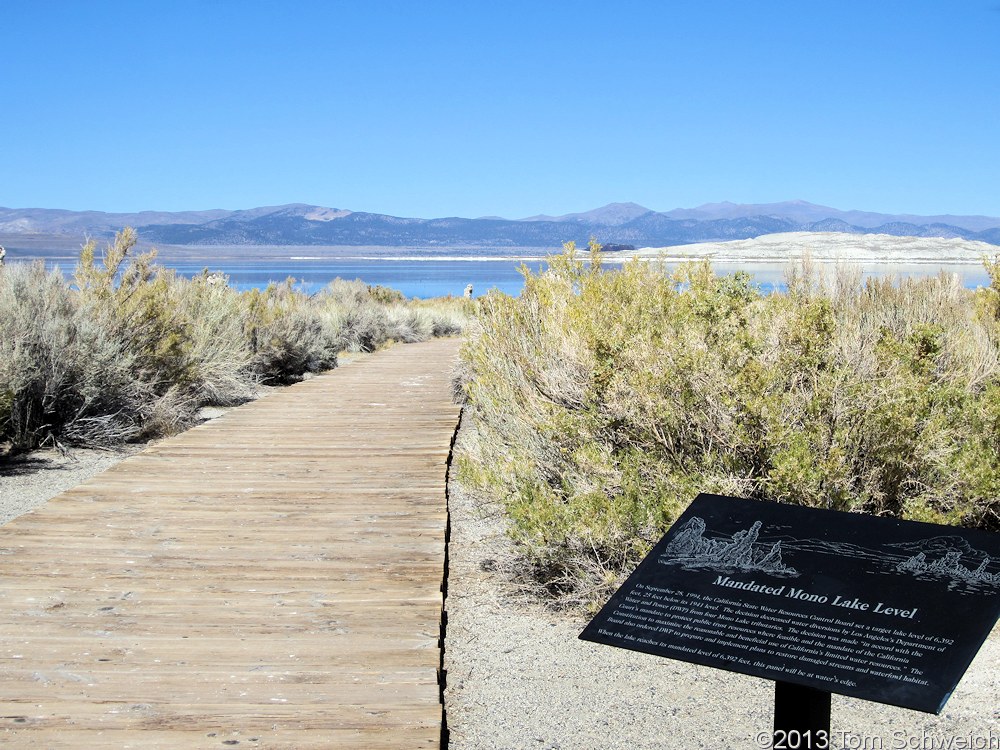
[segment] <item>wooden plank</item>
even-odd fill
[[[210,701],[177,700],[169,703],[147,703],[129,700],[105,702],[51,699],[44,702],[13,702],[10,718],[5,714],[3,720],[23,732],[30,727],[73,729],[187,729],[202,727],[207,731],[218,727],[237,728],[243,732],[274,727],[282,729],[364,729],[373,725],[383,729],[403,729],[423,725],[439,738],[441,707],[431,697],[418,705],[405,696],[369,704],[352,702],[349,695],[334,696],[324,705],[293,705],[276,701],[261,703],[240,700],[240,696],[214,695]],[[251,709],[244,713],[237,710],[241,705]],[[239,725],[233,725],[234,715],[239,717]]]
[[[439,747],[442,713],[438,680],[447,510],[444,483],[458,409],[451,401],[449,377],[458,342],[439,340],[389,349],[359,363],[282,390],[155,446],[0,528],[0,742],[12,747],[79,748],[371,748]]]
[[[275,728],[258,729],[252,732],[228,731],[221,727],[212,732],[148,729],[135,730],[87,729],[75,729],[70,737],[62,729],[36,728],[29,730],[31,740],[39,742],[37,747],[49,750],[105,750],[109,748],[144,750],[172,750],[176,748],[197,748],[207,750],[255,749],[282,750],[395,750],[401,747],[420,748],[439,748],[439,741],[428,739],[426,728],[341,728],[320,730],[283,730]],[[0,730],[0,742],[25,746],[27,741],[18,737],[22,732],[16,729]]]

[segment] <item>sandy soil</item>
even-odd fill
[[[51,498],[101,472],[128,456],[141,451],[142,445],[135,445],[116,450],[71,449],[64,452],[53,449],[39,450],[28,454],[0,459],[0,525],[41,505]]]

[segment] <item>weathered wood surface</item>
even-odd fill
[[[400,748],[439,747],[442,715],[438,682],[446,524],[445,468],[459,412],[450,397],[449,374],[458,346],[454,339],[394,348],[269,396],[148,449],[0,529],[0,744],[16,748]]]

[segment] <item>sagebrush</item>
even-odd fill
[[[745,273],[717,277],[708,263],[685,264],[670,274],[658,263],[630,262],[614,273],[601,269],[599,247],[592,247],[589,266],[571,246],[542,273],[525,273],[525,288],[519,298],[494,293],[482,298],[462,351],[459,384],[476,427],[476,438],[458,460],[462,480],[506,504],[513,534],[536,580],[565,601],[592,602],[620,579],[700,491],[988,529],[1000,530],[1000,265],[988,260],[993,287],[970,292],[951,276],[862,281],[860,272],[845,267],[826,274],[806,260],[789,270],[787,292],[763,294]]]
[[[47,271],[42,263],[0,265],[0,452],[21,451],[45,444],[107,446],[146,436],[169,434],[195,423],[201,406],[238,404],[255,397],[261,385],[289,383],[335,366],[340,350],[372,351],[396,341],[412,342],[462,331],[465,301],[446,299],[426,301],[408,300],[394,290],[338,279],[317,295],[303,294],[292,280],[245,292],[232,288],[222,274],[205,272],[188,280],[155,263],[155,252],[135,255],[136,233],[127,227],[99,254],[95,242],[85,244],[70,284],[58,271]]]

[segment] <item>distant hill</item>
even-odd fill
[[[649,209],[634,203],[612,203],[600,208],[582,213],[569,214],[557,217],[553,217],[541,215],[527,218],[521,221],[573,222],[583,224],[607,226],[616,226],[627,223],[640,217],[654,212]]]
[[[1000,219],[995,217],[939,215],[929,216],[885,214],[853,210],[847,211],[797,200],[770,204],[736,204],[728,202],[708,204],[692,209],[676,209],[663,213],[670,218],[703,220],[743,218],[765,216],[779,217],[803,224],[818,223],[831,220],[839,221],[849,226],[871,229],[895,223],[907,223],[923,226],[941,224],[975,232],[1000,227]]]
[[[658,212],[633,203],[614,203],[594,210],[555,217],[541,215],[518,220],[493,217],[470,219],[457,217],[432,219],[410,218],[300,204],[232,211],[219,209],[205,211],[120,213],[76,212],[53,209],[0,209],[0,244],[30,237],[60,239],[78,244],[84,236],[107,238],[123,226],[135,226],[144,242],[174,245],[363,245],[429,247],[557,247],[570,239],[584,244],[592,236],[605,243],[643,247],[747,239],[775,233],[809,231],[888,234],[897,236],[960,238],[1000,245],[1000,218],[977,216],[926,216],[892,215],[834,209],[801,201],[766,204],[711,203],[695,208]]]

